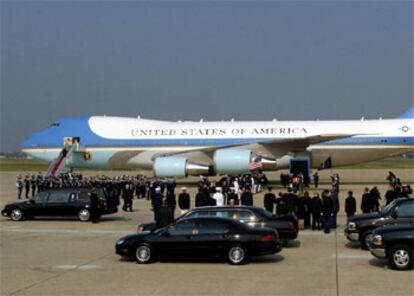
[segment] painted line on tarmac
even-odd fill
[[[56,234],[64,234],[83,235],[88,234],[109,235],[125,235],[133,233],[133,231],[110,230],[81,230],[59,229],[33,229],[15,228],[1,227],[0,230],[3,232],[13,232],[26,233],[49,234],[53,233]]]
[[[88,270],[95,269],[99,266],[95,265],[56,265],[58,266],[53,266],[52,269],[63,270]]]
[[[374,257],[370,254],[364,254],[366,253],[361,254],[343,253],[338,253],[337,255],[335,254],[332,255],[333,258],[337,256],[338,259],[370,259]]]

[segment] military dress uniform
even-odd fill
[[[18,199],[21,199],[21,196],[23,188],[23,183],[20,176],[17,179],[16,184]]]

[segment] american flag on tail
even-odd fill
[[[258,170],[262,168],[263,168],[262,157],[260,156],[258,156],[252,160],[249,164],[248,167],[250,171],[253,171]]]

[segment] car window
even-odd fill
[[[39,202],[41,203],[42,202],[46,202],[47,199],[49,194],[48,192],[39,192],[34,198],[35,201],[39,203]]]
[[[256,219],[255,215],[252,212],[248,211],[240,211],[240,220],[243,221],[255,221]]]
[[[215,211],[211,211],[211,216],[218,217],[220,217],[234,219],[233,216],[234,211],[222,210],[213,210]]]
[[[209,216],[209,212],[205,211],[196,211],[192,212],[185,216],[185,218],[195,218]]]
[[[61,203],[66,202],[68,201],[69,193],[67,192],[51,192],[48,199],[48,203]]]
[[[171,226],[168,228],[168,232],[172,235],[188,235],[192,234],[193,229],[195,225],[195,222],[193,221],[189,221],[185,220],[177,223],[175,225]]]
[[[414,218],[414,202],[404,202],[406,203],[402,203],[397,209],[398,217],[405,218]]]
[[[195,232],[199,234],[222,234],[229,233],[231,229],[231,226],[225,223],[214,221],[200,221],[197,227],[196,227],[198,231]]]

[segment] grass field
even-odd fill
[[[49,165],[36,160],[30,159],[0,159],[0,171],[4,172],[11,171],[23,172],[27,171],[34,172],[43,171],[47,171]],[[341,169],[407,169],[411,168],[414,169],[414,160],[400,159],[402,158],[394,159],[390,159],[392,158],[378,161],[367,163],[349,166],[341,167]]]

